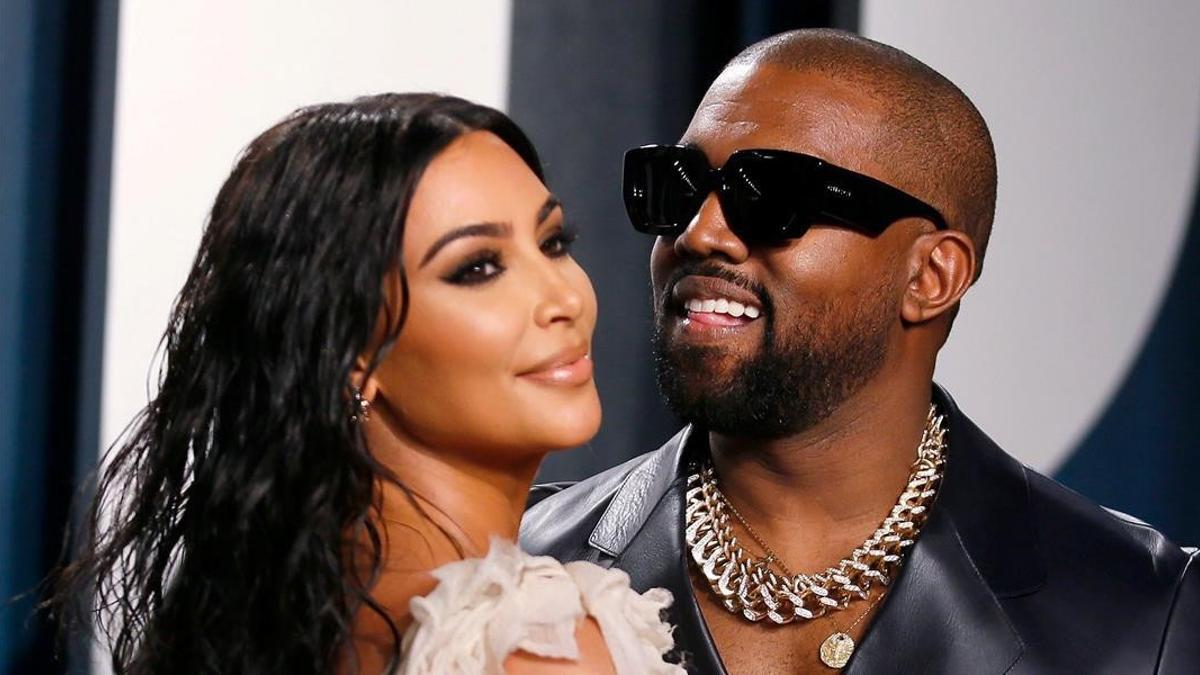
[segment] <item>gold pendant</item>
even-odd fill
[[[835,669],[841,669],[847,664],[855,648],[855,642],[850,636],[842,632],[832,633],[820,646],[820,659],[826,665]]]

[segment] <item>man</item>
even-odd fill
[[[659,382],[669,404],[689,425],[660,449],[570,487],[537,488],[521,534],[525,548],[565,559],[585,559],[626,570],[636,588],[665,587],[676,597],[671,617],[681,660],[697,673],[1017,673],[1200,673],[1200,561],[1144,524],[1113,514],[1026,468],[996,446],[932,380],[937,353],[947,337],[960,301],[981,270],[994,210],[997,173],[990,135],[978,111],[955,85],[902,51],[836,31],[798,31],[763,40],[734,59],[711,86],[679,145],[637,149],[625,157],[625,200],[635,227],[657,236],[651,259]]]

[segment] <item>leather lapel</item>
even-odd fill
[[[1024,647],[1002,608],[969,556],[949,515],[935,510],[929,519],[882,608],[844,672],[848,675],[871,673],[1005,673],[1021,657]]]
[[[624,481],[588,538],[588,545],[598,553],[601,562],[629,573],[632,587],[640,591],[656,587],[668,589],[675,598],[666,618],[674,627],[677,659],[692,673],[708,675],[724,675],[725,671],[702,616],[691,586],[684,546],[683,519],[686,473],[682,468],[691,431],[690,425],[636,468]]]
[[[948,419],[948,458],[941,492],[928,521],[878,615],[844,672],[849,674],[885,672],[958,673],[1004,673],[1019,659],[1025,648],[998,599],[1034,593],[1044,582],[1044,572],[1038,551],[1024,466],[1006,454],[959,410],[947,392],[935,384],[932,396]]]
[[[1001,449],[959,409],[947,393],[935,384],[934,397],[948,418],[948,455],[942,494],[930,515],[940,512],[950,514],[966,552],[995,595],[1002,598],[1016,597],[1037,591],[1045,583],[1045,573],[1038,544],[1037,525],[1029,495],[1028,479],[1025,466]]]
[[[651,511],[681,473],[679,468],[693,430],[689,424],[628,474],[614,495],[605,511],[588,537],[588,544],[608,556],[619,556],[643,526]]]
[[[674,602],[668,613],[668,619],[675,628],[676,651],[689,672],[710,675],[723,675],[725,671],[696,601],[690,581],[683,545],[683,508],[686,477],[680,475],[670,485],[650,514],[644,525],[614,562],[613,566],[628,571],[633,588],[640,590],[656,587],[665,588],[673,594]]]

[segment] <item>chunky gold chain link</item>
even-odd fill
[[[694,466],[686,485],[685,537],[692,559],[726,609],[757,623],[765,618],[782,625],[798,619],[812,619],[848,607],[853,600],[866,599],[873,584],[889,585],[901,566],[906,551],[915,543],[941,482],[945,460],[944,419],[931,404],[908,483],[888,516],[870,537],[836,565],[816,574],[793,574],[721,493],[711,461]],[[731,513],[766,553],[765,558],[752,555],[739,544],[728,520]],[[783,573],[772,571],[772,563]]]

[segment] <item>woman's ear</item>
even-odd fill
[[[370,359],[364,355],[361,355],[356,359],[350,375],[350,383],[352,387],[360,391],[363,398],[372,403],[379,393],[379,385],[375,374],[367,375]]]
[[[350,384],[361,392],[363,399],[373,403],[380,392],[380,384],[372,364],[378,358],[387,340],[387,336],[397,329],[403,301],[406,296],[405,287],[406,283],[400,273],[392,272],[384,277],[382,302],[367,347],[357,357],[351,371]]]
[[[910,250],[909,281],[902,305],[902,319],[910,324],[926,323],[952,310],[974,281],[977,262],[974,243],[966,233],[955,230],[941,230],[920,236]]]

